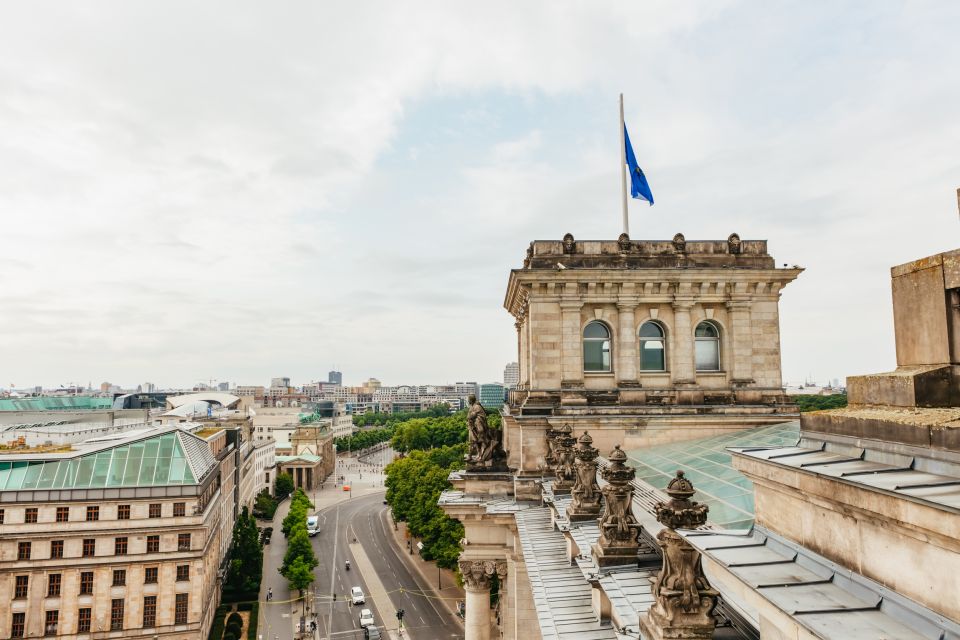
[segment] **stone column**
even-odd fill
[[[672,500],[666,503],[661,502],[654,506],[657,520],[666,527],[656,536],[662,551],[663,565],[653,587],[654,604],[640,620],[645,637],[655,640],[673,639],[706,640],[712,638],[716,622],[711,613],[716,604],[718,593],[710,585],[702,570],[700,553],[675,531],[676,528],[690,529],[702,526],[707,520],[707,506],[690,500],[696,490],[679,469],[665,490]]]
[[[616,354],[616,375],[619,386],[637,386],[638,356],[637,352],[638,338],[635,323],[635,309],[637,304],[636,300],[622,300],[617,304],[619,321],[619,333],[618,348]]]
[[[465,640],[490,640],[490,596],[491,578],[497,571],[498,563],[491,560],[460,560],[459,567],[463,578],[466,593]]]
[[[578,441],[579,445],[575,452],[576,461],[575,466],[576,480],[572,492],[572,500],[566,511],[568,519],[573,522],[591,520],[595,520],[600,512],[601,493],[596,480],[596,475],[598,450],[592,446],[592,437],[585,431]]]
[[[635,469],[624,464],[627,459],[626,455],[617,444],[609,459],[611,464],[600,473],[608,484],[601,490],[606,507],[599,524],[600,536],[597,543],[592,546],[592,551],[597,564],[602,567],[636,563],[639,548],[638,539],[641,527],[632,512],[632,487],[630,483],[635,478]]]
[[[744,300],[736,300],[725,303],[729,314],[729,337],[728,342],[730,348],[726,358],[730,363],[731,381],[734,385],[750,384],[754,382],[752,374],[752,350],[753,338],[751,332],[751,302]]]
[[[561,343],[561,387],[579,388],[583,386],[583,369],[582,338],[580,314],[582,302],[578,300],[561,300],[559,304],[561,311],[561,329],[560,333]],[[577,285],[568,283],[567,287],[575,286]]]
[[[569,424],[565,424],[558,430],[558,434],[555,439],[554,455],[556,459],[555,475],[556,479],[553,484],[553,492],[558,493],[569,493],[573,487],[576,475],[574,466],[575,460],[574,446],[577,440],[572,436],[572,429]]]
[[[691,322],[690,311],[694,304],[693,300],[677,300],[672,303],[674,314],[674,324],[672,345],[673,349],[669,364],[672,374],[672,383],[677,384],[690,384],[695,383],[694,337]]]

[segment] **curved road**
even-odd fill
[[[388,507],[383,504],[383,491],[361,497],[353,498],[320,511],[321,532],[313,538],[314,548],[320,563],[316,569],[315,596],[318,631],[318,638],[364,638],[358,622],[360,609],[369,608],[373,611],[376,625],[395,634],[398,624],[395,613],[398,608],[405,609],[404,636],[419,640],[463,638],[463,631],[460,621],[435,600],[436,594],[413,567],[407,565],[393,541],[392,524],[388,516]],[[379,609],[371,596],[371,576],[361,575],[360,566],[348,547],[355,537],[377,572],[377,576],[389,598],[391,609],[384,611]],[[357,606],[350,605],[348,595],[352,586],[361,586],[366,596],[366,604]],[[345,571],[345,562],[349,559],[352,566],[350,571]]]

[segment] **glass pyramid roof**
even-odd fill
[[[680,468],[692,482],[697,492],[692,499],[709,505],[708,521],[724,528],[748,528],[752,525],[754,516],[753,484],[733,467],[727,447],[788,446],[796,444],[799,438],[799,421],[780,424],[755,428],[701,439],[627,451],[631,465],[637,469],[637,478],[658,489],[664,489]]]
[[[72,489],[122,487],[136,487],[196,484],[216,463],[206,443],[179,429],[138,440],[130,441],[86,454],[42,460],[0,460],[0,491],[43,489]]]

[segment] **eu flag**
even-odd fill
[[[631,196],[634,198],[647,200],[651,206],[655,203],[645,175],[637,163],[625,124],[624,126],[624,137],[626,158],[625,159],[626,164],[630,172],[631,188]]]

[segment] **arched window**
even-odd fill
[[[659,323],[652,321],[647,321],[639,329],[640,353],[640,368],[644,371],[666,371],[664,329]]]
[[[604,323],[597,321],[591,321],[585,328],[583,334],[583,357],[584,371],[611,372],[610,331]]]
[[[720,371],[720,333],[717,325],[709,321],[703,321],[697,325],[695,332],[695,362],[697,371]]]

